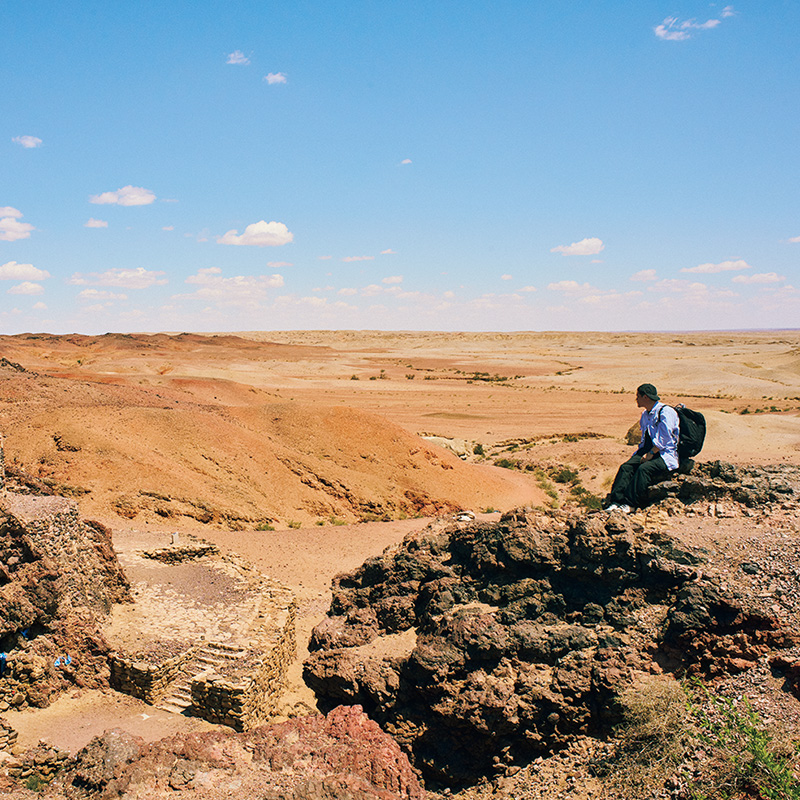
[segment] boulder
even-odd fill
[[[304,664],[304,675],[323,708],[356,702],[398,740],[428,781],[457,789],[565,747],[581,735],[606,735],[621,718],[617,699],[637,673],[664,669],[709,675],[749,666],[773,647],[787,646],[796,638],[750,600],[726,594],[696,570],[702,555],[691,553],[662,533],[647,531],[631,517],[601,513],[531,513],[517,509],[497,523],[435,523],[349,574],[335,578],[330,613],[313,633],[311,654]],[[376,646],[383,637],[413,628],[417,641],[409,655]],[[653,625],[654,606],[662,625]],[[390,615],[380,609],[403,609]]]

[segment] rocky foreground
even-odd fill
[[[796,468],[740,469],[716,462],[655,489],[652,508],[631,516],[574,510],[520,509],[491,524],[443,518],[335,581],[330,613],[315,629],[304,673],[328,716],[315,715],[239,734],[218,732],[177,736],[150,745],[120,732],[108,733],[71,758],[42,748],[17,757],[2,788],[13,798],[33,796],[100,798],[163,798],[179,792],[206,800],[233,796],[285,800],[399,799],[458,793],[463,798],[651,797],[687,798],[713,758],[692,740],[678,738],[679,750],[653,785],[619,794],[613,779],[625,771],[624,729],[631,721],[632,696],[647,695],[659,715],[681,730],[687,706],[676,679],[694,677],[714,695],[748,697],[763,721],[779,728],[787,746],[800,739],[800,542],[797,519],[800,473]],[[766,797],[745,787],[737,797]]]
[[[799,629],[780,620],[770,599],[750,596],[704,572],[706,559],[635,515],[520,512],[505,515],[499,524],[440,523],[406,539],[401,546],[365,563],[357,572],[336,578],[330,615],[315,629],[304,674],[325,707],[357,702],[402,744],[430,784],[457,788],[514,771],[522,765],[565,748],[581,736],[608,737],[622,720],[621,694],[643,675],[720,677],[740,673],[800,643]],[[403,652],[386,652],[390,639],[414,630]],[[708,491],[729,493],[733,482],[716,484],[707,480]],[[794,492],[782,476],[783,498]],[[693,479],[695,495],[703,480]]]

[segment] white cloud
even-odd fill
[[[34,281],[43,280],[51,276],[47,271],[36,268],[31,264],[21,264],[15,261],[10,261],[0,266],[0,280],[15,280],[19,281],[32,280]]]
[[[347,296],[352,296],[358,294],[358,290],[354,288],[343,288],[338,291],[338,295]]]
[[[84,222],[84,227],[91,228],[107,228],[109,222],[93,218],[89,218],[89,219],[85,224]]]
[[[277,269],[285,267],[291,267],[295,265],[291,262],[281,261],[271,261],[267,262],[267,266],[271,268]]]
[[[796,237],[793,237],[788,240],[789,242],[794,243],[800,243],[800,236]],[[0,212],[2,211],[1,209]]]
[[[277,72],[279,73],[269,73],[262,79],[270,85],[279,84],[285,84],[287,81],[287,76],[283,73]]]
[[[600,252],[604,249],[604,244],[601,239],[594,237],[592,238],[586,238],[578,242],[567,245],[558,246],[551,248],[550,252],[559,252],[566,256],[571,255],[594,255]]]
[[[268,222],[262,220],[246,226],[241,236],[236,229],[230,230],[216,240],[218,244],[252,246],[281,246],[293,241],[293,235],[283,223],[272,221]]]
[[[78,295],[79,298],[83,300],[94,301],[102,301],[123,300],[127,299],[127,295],[123,294],[118,294],[103,290],[93,289],[89,288],[81,291]]]
[[[785,276],[780,276],[774,272],[770,272],[766,273],[758,273],[746,276],[744,275],[735,276],[731,281],[735,283],[748,284],[765,284],[781,282],[785,280]]]
[[[278,288],[284,286],[284,278],[279,274],[251,276],[242,275],[226,278],[222,276],[222,269],[215,267],[198,270],[197,274],[187,278],[186,283],[200,287],[196,291],[183,297],[215,302],[221,305],[256,307],[264,299],[269,289]]]
[[[95,195],[90,196],[89,201],[94,204],[114,204],[124,206],[134,206],[147,205],[153,203],[156,199],[156,195],[151,191],[142,187],[137,187],[128,185],[114,191],[110,191]]]
[[[649,287],[649,291],[660,291],[693,295],[702,294],[708,292],[708,288],[705,283],[678,279],[662,279]]]
[[[724,7],[721,13],[721,17],[726,18],[730,17],[735,15],[736,13],[735,9],[731,5]]]
[[[44,288],[39,284],[28,281],[23,282],[10,288],[7,293],[11,294],[30,295],[37,295],[44,292]]]
[[[502,275],[501,276],[501,280],[507,281],[513,279],[513,276],[509,274],[504,274]]]
[[[354,262],[367,261],[374,260],[375,256],[350,256],[340,259],[344,262]]]
[[[236,50],[228,55],[226,63],[233,65],[248,65],[250,62],[250,58],[245,55],[241,50]]]
[[[44,303],[40,301],[38,301],[31,307],[35,310],[46,310],[48,306]]]
[[[722,23],[720,19],[710,19],[702,23],[697,22],[696,19],[681,20],[676,17],[668,17],[659,25],[654,28],[655,35],[662,40],[673,41],[681,41],[686,40],[692,37],[696,31],[707,30],[715,28]],[[726,18],[735,15],[732,6],[728,6],[722,11],[722,16]]]
[[[165,231],[174,231],[174,229],[175,229],[173,225],[170,225],[166,226],[162,226],[162,230]]]
[[[140,267],[133,269],[126,269],[120,268],[108,270],[102,273],[74,273],[67,282],[72,285],[88,285],[111,286],[130,289],[144,289],[157,285],[164,285],[168,283],[167,279],[159,277],[166,274],[162,271],[149,271]]]
[[[682,268],[681,272],[685,273],[704,274],[714,274],[727,271],[738,271],[752,268],[746,261],[740,259],[738,260],[730,260],[717,263],[704,263],[692,268]]]
[[[408,165],[412,163],[412,160],[408,158],[401,160],[401,165]]]
[[[331,260],[333,256],[329,255],[325,255],[324,256],[320,256],[319,255],[318,260]]]
[[[0,210],[0,241],[13,241],[30,238],[30,232],[35,229],[32,224],[20,222],[18,219],[24,215],[13,207],[2,207]]]
[[[34,136],[27,135],[12,137],[12,141],[19,144],[24,148],[29,149],[36,148],[42,145],[42,139]]]
[[[528,286],[523,287],[519,290],[523,292],[528,292],[528,293],[537,291],[536,287],[532,285],[528,285]]]
[[[656,279],[656,269],[648,269],[646,270],[641,270],[635,273],[631,276],[630,280],[635,281],[652,281]]]
[[[0,218],[0,240],[5,241],[13,241],[30,238],[30,231],[35,230],[34,226],[27,223],[23,223],[11,218]]]
[[[396,254],[396,251],[395,251],[390,248],[382,251],[381,250],[381,254]]]
[[[401,284],[403,281],[403,276],[389,276],[381,280],[385,284]]]
[[[562,281],[550,283],[547,288],[551,290],[557,291],[570,292],[589,291],[593,288],[589,283],[580,284],[573,280],[562,280]]]

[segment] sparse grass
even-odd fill
[[[359,522],[388,522],[392,520],[392,517],[387,513],[380,514],[372,513],[365,513],[360,517]]]
[[[336,517],[330,517],[329,521],[331,525],[336,526],[340,526],[347,525],[345,521]]]
[[[548,468],[548,473],[551,479],[557,483],[565,484],[568,483],[573,483],[579,480],[579,475],[578,471],[566,466]]]
[[[259,524],[254,530],[261,531],[274,531],[275,527],[270,523],[265,521]]]
[[[300,529],[302,524],[298,521],[293,520],[289,520],[288,519],[287,524],[290,529]]]
[[[577,501],[578,505],[590,510],[601,510],[603,503],[601,498],[588,490],[580,484],[575,484],[570,489],[570,493]]]
[[[558,508],[559,504],[559,496],[557,491],[548,478],[546,473],[539,468],[535,468],[534,473],[537,479],[537,483],[544,492],[550,498],[549,505],[553,508]]]
[[[689,711],[700,726],[700,740],[710,752],[709,762],[715,767],[692,790],[693,800],[719,800],[742,796],[742,792],[766,800],[800,800],[800,783],[792,769],[792,761],[797,762],[800,751],[799,743],[789,744],[779,733],[777,738],[766,726],[746,698],[738,702],[726,697],[713,695],[703,687],[694,687],[690,695]]]
[[[31,791],[38,792],[42,792],[46,788],[47,784],[38,773],[33,773],[24,782],[25,787]]]
[[[623,722],[617,729],[617,750],[614,758],[599,768],[612,797],[646,797],[662,790],[667,781],[682,784],[692,800],[732,800],[736,798],[759,798],[763,800],[800,800],[800,783],[792,770],[797,764],[800,748],[769,731],[745,698],[739,701],[713,694],[698,682],[686,688],[674,680],[647,676],[634,683],[619,696]]]
[[[484,446],[480,443],[476,443],[473,448],[473,455],[483,456],[485,455]]]

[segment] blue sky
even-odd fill
[[[0,2],[0,330],[7,333],[334,328],[450,330],[648,330],[800,327],[800,5],[793,0],[710,4],[683,0],[504,2],[183,2]]]

